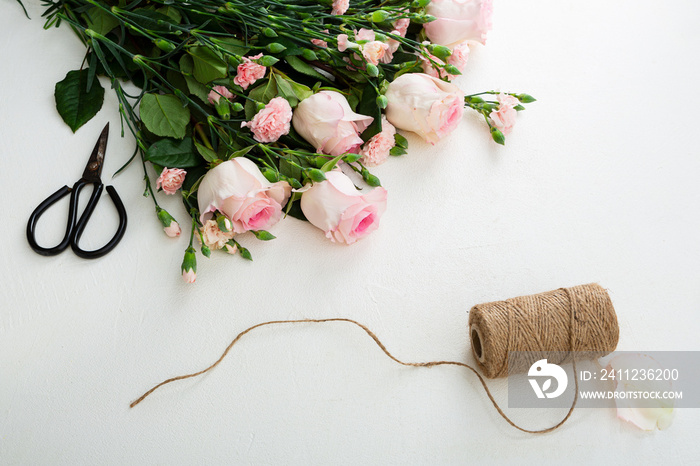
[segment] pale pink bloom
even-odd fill
[[[253,61],[260,58],[264,55],[261,53],[257,55],[249,57],[242,57],[243,63],[239,64],[237,68],[237,73],[234,79],[234,83],[245,89],[249,86],[265,76],[266,71],[266,67]]]
[[[607,367],[608,372],[618,372],[623,377],[614,377],[614,387],[616,395],[620,395],[615,398],[618,418],[631,423],[641,429],[649,431],[656,429],[664,429],[671,424],[674,414],[674,399],[650,399],[634,398],[628,395],[622,397],[621,392],[649,392],[647,393],[670,391],[673,385],[667,380],[659,380],[652,378],[645,378],[627,379],[624,374],[637,373],[642,374],[655,373],[663,370],[660,364],[648,355],[638,354],[622,354],[611,359]]]
[[[327,42],[321,39],[311,39],[311,42],[318,47],[325,48],[329,47],[328,46]],[[323,30],[322,32],[328,34],[329,32],[328,28],[327,30]]]
[[[233,231],[224,232],[219,227],[215,219],[210,219],[203,223],[201,230],[201,234],[200,241],[202,242],[211,249],[220,249],[224,247],[228,241],[232,239],[234,235]]]
[[[410,19],[408,18],[401,18],[394,22],[393,26],[396,31],[392,33],[397,34],[403,37],[405,37],[408,28],[410,24]]]
[[[398,129],[415,132],[429,142],[433,144],[456,128],[460,121],[464,110],[464,92],[454,85],[422,73],[407,73],[400,76],[389,85],[385,95],[388,100],[388,105],[385,111],[387,120]]]
[[[360,41],[374,41],[375,39],[375,32],[370,29],[362,28],[358,31],[355,31],[355,40]]]
[[[349,6],[349,0],[334,0],[332,6],[332,10],[331,14],[334,15],[342,15],[348,10]]]
[[[225,249],[227,253],[232,255],[237,253],[238,251],[238,249],[236,245],[232,245],[228,243],[227,242],[224,246]]]
[[[166,227],[164,227],[164,231],[166,235],[172,238],[179,237],[181,233],[181,229],[179,225],[175,220],[171,221],[170,225]]]
[[[389,46],[388,44],[378,41],[373,41],[364,45],[362,49],[362,53],[367,62],[377,65],[384,55]]]
[[[393,55],[398,49],[400,45],[399,41],[388,37],[387,42],[388,46],[380,60],[381,63],[390,63],[393,59]],[[395,30],[391,33],[399,35],[399,32]]]
[[[451,47],[466,40],[477,41],[485,44],[487,32],[492,28],[492,0],[432,0],[426,8],[426,13],[436,17],[434,21],[424,24],[425,33],[432,43]]]
[[[241,123],[241,127],[249,127],[253,133],[255,140],[259,142],[275,142],[283,135],[289,134],[290,128],[290,124],[292,117],[292,110],[287,100],[282,97],[275,97],[261,110],[255,115],[252,121]]]
[[[513,108],[519,104],[519,100],[512,96],[502,93],[497,96],[499,107],[497,110],[492,110],[489,115],[492,124],[498,128],[504,135],[508,135],[511,131],[516,121],[517,111]]]
[[[167,195],[172,195],[176,193],[178,189],[180,189],[185,179],[186,171],[182,169],[174,168],[164,168],[160,175],[156,181],[156,188],[160,190],[161,186],[163,190]]]
[[[290,196],[291,188],[286,181],[271,183],[264,177],[255,163],[243,157],[238,157],[231,160],[221,163],[206,173],[197,191],[199,208],[201,214],[200,221],[204,223],[211,218],[217,210],[231,221],[232,231],[236,234],[251,230],[264,230],[275,224],[281,217],[282,207]]]
[[[209,102],[213,105],[217,105],[221,97],[228,99],[232,99],[233,95],[225,86],[217,85],[212,88],[207,97]]]
[[[347,34],[339,34],[337,37],[338,46],[337,47],[340,52],[343,52],[348,49],[359,49],[360,47],[358,44],[350,41]]]
[[[326,173],[326,181],[315,183],[303,193],[300,202],[302,211],[311,224],[324,231],[326,235],[331,241],[351,244],[374,231],[378,228],[380,218],[386,209],[387,191],[381,187],[375,188],[365,194],[357,190],[351,180],[339,170],[335,170]]]
[[[194,270],[190,269],[186,271],[184,269],[182,272],[182,276],[185,282],[188,283],[194,283],[196,280],[196,273]]]
[[[452,49],[452,53],[448,59],[447,63],[456,67],[460,72],[464,72],[466,68],[467,61],[469,57],[470,50],[467,42],[466,41],[459,44]]]
[[[450,81],[452,76],[453,75],[449,75],[444,69],[440,68],[434,68],[433,62],[441,66],[445,64],[442,60],[431,54],[429,54],[430,59],[429,59],[422,55],[418,55],[421,62],[421,66],[424,73],[432,77],[439,78],[447,76],[450,76]]]
[[[350,107],[345,97],[340,93],[333,91],[321,91],[300,102],[294,112],[292,122],[295,129],[303,138],[315,147],[318,152],[335,156],[345,153],[357,153],[363,142],[359,136],[373,121],[372,117],[355,113]]]
[[[374,167],[384,163],[390,154],[390,150],[395,146],[395,138],[396,128],[383,117],[382,120],[382,131],[377,134],[368,140],[360,152],[362,156],[361,162],[368,167]]]

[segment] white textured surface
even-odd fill
[[[112,181],[127,206],[130,227],[117,250],[102,259],[86,262],[67,252],[51,259],[33,254],[25,239],[26,220],[37,203],[60,186],[76,180],[105,121],[112,123],[104,180],[131,155],[133,140],[117,138],[117,102],[108,88],[103,110],[73,136],[54,109],[53,85],[81,63],[84,49],[68,28],[43,31],[38,0],[27,2],[33,21],[26,20],[13,0],[3,0],[0,22],[0,155],[0,194],[3,204],[0,333],[0,464],[167,464],[180,463],[407,464],[465,463],[478,460],[546,463],[560,460],[622,462],[689,462],[699,457],[697,410],[681,410],[669,430],[645,434],[617,420],[612,410],[578,410],[564,427],[549,435],[533,436],[514,431],[493,410],[475,377],[458,368],[406,369],[388,360],[360,330],[345,324],[268,327],[246,337],[220,366],[206,376],[169,385],[132,410],[127,404],[163,378],[201,369],[213,361],[238,331],[263,320],[344,316],[366,323],[400,359],[412,361],[448,359],[472,361],[466,336],[467,310],[476,303],[597,281],[609,289],[621,323],[621,350],[696,350],[700,291],[700,154],[696,145],[700,43],[697,2],[677,0],[672,7],[649,1],[531,2],[498,0],[488,47],[475,49],[461,87],[472,92],[494,88],[528,92],[538,98],[520,118],[505,148],[495,146],[477,117],[469,114],[454,135],[432,148],[411,137],[411,153],[375,170],[389,192],[389,208],[377,233],[349,248],[332,244],[311,226],[289,218],[272,229],[278,239],[266,244],[244,237],[256,260],[252,264],[220,253],[199,262],[198,284],[188,287],[178,276],[186,239],[170,240],[163,235],[143,188],[138,163]],[[117,226],[113,210],[104,201],[84,237],[96,246]],[[508,410],[515,421],[535,429],[559,420],[562,412]],[[63,229],[61,212],[43,222],[47,243]],[[187,215],[177,199],[162,201],[182,221]],[[491,381],[499,401],[506,402],[505,381]]]

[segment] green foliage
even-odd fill
[[[201,164],[202,160],[194,151],[192,138],[188,137],[180,140],[165,138],[158,141],[149,146],[144,155],[145,160],[164,167],[173,168],[187,168],[196,166]]]
[[[89,70],[85,69],[77,71],[71,71],[67,73],[66,77],[55,86],[55,98],[57,110],[66,124],[75,132],[88,121],[101,109],[104,98],[104,89],[97,80],[94,80],[88,91],[89,77]]]
[[[179,98],[171,94],[161,95],[153,93],[148,93],[143,96],[140,106],[140,116],[143,123],[149,131],[158,136],[169,137],[180,139],[184,138],[186,133],[186,128],[190,119],[190,112],[188,108],[183,106]]]

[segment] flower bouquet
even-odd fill
[[[286,215],[309,221],[332,241],[350,244],[374,231],[386,206],[387,192],[369,169],[407,152],[408,142],[397,130],[414,132],[433,145],[456,128],[466,107],[482,114],[493,140],[502,145],[518,111],[534,99],[530,95],[490,91],[468,95],[450,82],[465,69],[470,47],[484,42],[491,25],[491,0],[357,0],[186,0],[45,0],[46,27],[67,23],[88,49],[83,64],[55,86],[57,110],[74,132],[101,109],[104,91],[96,76],[106,76],[118,98],[122,124],[136,139],[136,150],[120,171],[138,157],[142,163],[147,195],[154,201],[156,214],[168,236],[177,237],[182,233],[178,222],[158,204],[157,190],[169,195],[180,194],[191,219],[189,242],[181,269],[186,282],[196,281],[196,237],[204,257],[219,249],[251,260],[251,253],[239,242],[244,232],[264,241],[275,238],[268,230]],[[139,91],[130,93],[122,84],[130,80]],[[146,164],[159,175],[153,184]]]

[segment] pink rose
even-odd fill
[[[220,249],[225,247],[227,242],[234,237],[234,232],[231,230],[227,232],[222,231],[215,220],[210,219],[202,224],[200,240],[202,242],[211,249]]]
[[[334,0],[332,6],[332,10],[331,14],[334,15],[342,15],[348,10],[349,6],[349,0]]]
[[[275,142],[283,135],[289,134],[290,128],[290,124],[292,117],[292,110],[287,100],[282,97],[275,97],[261,110],[255,115],[252,121],[241,123],[241,127],[249,127],[253,133],[255,140],[259,142]]]
[[[492,0],[431,0],[426,9],[426,13],[436,17],[437,19],[424,25],[425,32],[432,43],[451,47],[466,40],[470,40],[485,43],[487,32],[492,28]]]
[[[243,63],[239,64],[237,68],[237,74],[234,78],[234,83],[240,86],[245,90],[249,86],[265,76],[266,71],[266,67],[252,61],[260,58],[264,55],[261,53],[257,55],[249,57],[242,57]]]
[[[497,100],[499,101],[499,106],[497,110],[492,110],[489,116],[493,125],[495,126],[505,135],[510,133],[516,121],[517,111],[513,108],[519,104],[519,100],[512,96],[502,93],[497,96]]]
[[[213,217],[213,213],[217,210],[232,222],[232,231],[236,234],[251,230],[264,230],[275,224],[281,217],[282,207],[290,196],[291,188],[286,181],[271,183],[264,177],[256,165],[251,161],[243,157],[238,157],[231,160],[221,163],[206,173],[197,191],[198,200],[202,223]]]
[[[333,91],[321,91],[300,102],[293,114],[292,123],[296,131],[307,141],[315,147],[318,152],[335,156],[345,153],[357,153],[363,142],[359,136],[373,121],[372,117],[355,113],[350,107],[345,97],[340,93]]]
[[[425,74],[419,73],[407,73],[400,76],[389,85],[385,95],[388,100],[388,104],[385,112],[389,122],[399,129],[415,132],[432,144],[456,128],[461,119],[464,109],[464,93],[456,86]]]
[[[390,150],[395,146],[395,137],[396,131],[395,127],[384,118],[382,120],[382,131],[371,138],[367,142],[360,152],[362,156],[361,162],[365,165],[371,167],[377,166],[385,162],[390,154]]]
[[[228,99],[232,99],[233,95],[225,86],[217,85],[212,88],[207,97],[210,104],[214,105],[218,104],[221,97]]]
[[[326,233],[326,237],[332,241],[351,244],[377,229],[379,225],[379,219],[386,209],[387,191],[381,187],[375,188],[366,194],[359,192],[349,178],[339,170],[326,173],[327,180],[320,183],[315,183],[302,194],[301,201],[301,209],[309,222]]]
[[[186,171],[182,169],[172,168],[164,168],[160,175],[156,181],[156,188],[160,190],[161,186],[163,190],[167,195],[172,195],[176,193],[178,189],[180,189],[185,179]]]

